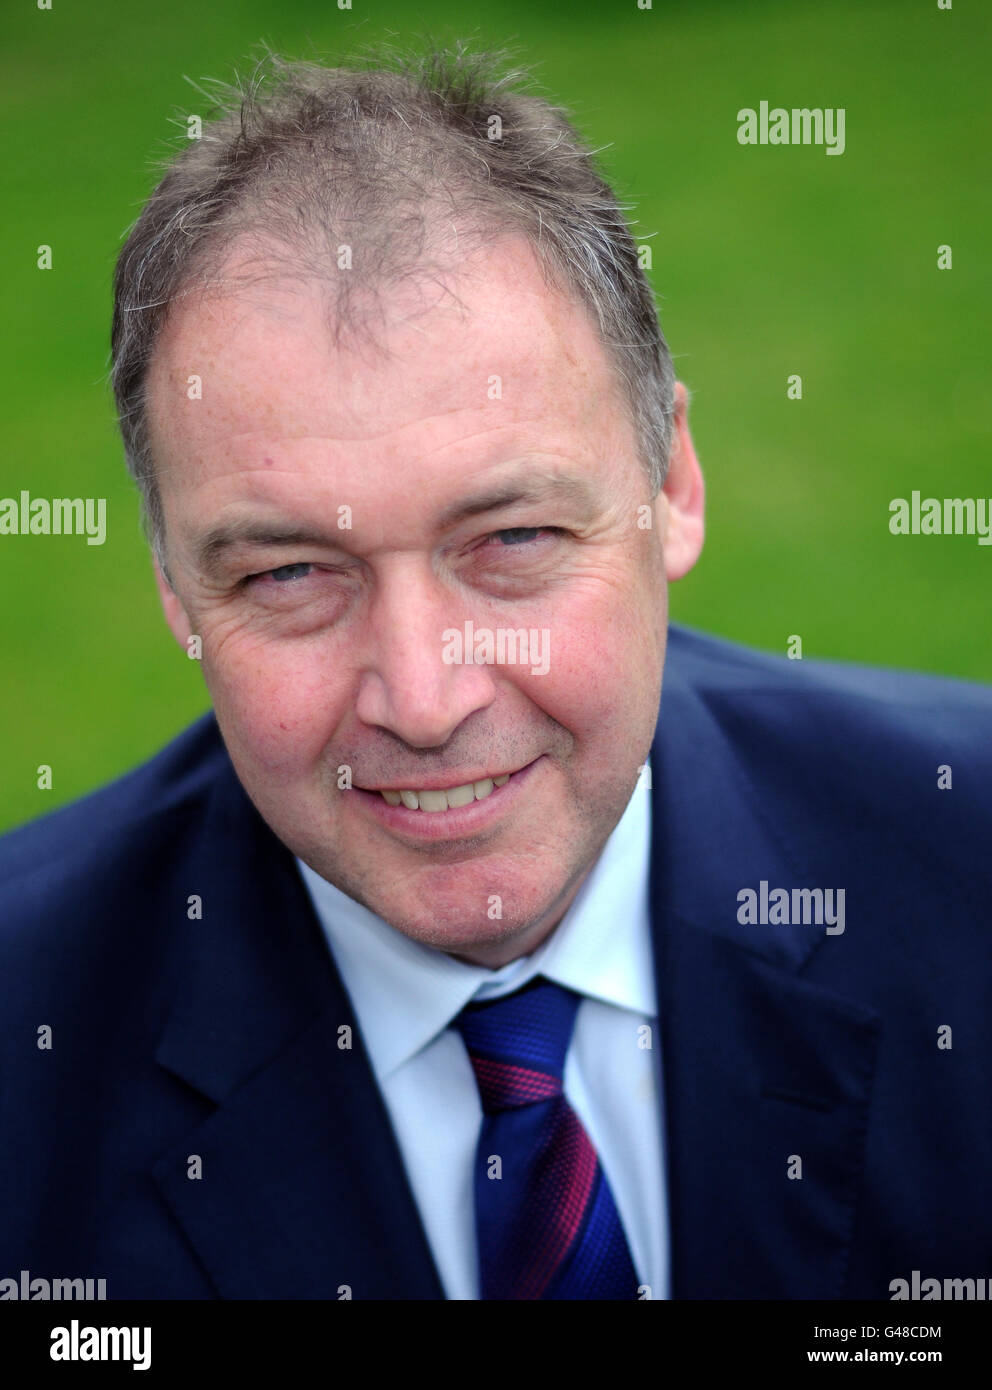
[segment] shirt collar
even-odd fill
[[[297,863],[356,1013],[378,1082],[383,1081],[443,1031],[470,1000],[494,998],[523,986],[538,973],[586,996],[650,1017],[656,1013],[648,895],[650,844],[650,778],[641,777],[622,816],[562,921],[536,951],[497,970],[469,964],[413,941],[327,881],[299,859]]]

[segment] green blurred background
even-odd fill
[[[107,497],[109,538],[101,548],[78,537],[1,537],[0,828],[74,797],[147,757],[208,706],[198,669],[173,643],[161,617],[107,386],[111,272],[120,240],[152,186],[152,160],[176,134],[170,118],[204,107],[183,76],[229,78],[261,39],[291,56],[340,58],[383,36],[403,45],[424,34],[513,45],[547,91],[570,108],[626,200],[635,201],[636,237],[653,247],[653,282],[678,373],[693,391],[691,422],[708,483],[708,544],[697,570],[672,590],[672,618],[775,652],[799,633],[805,654],[992,680],[989,632],[992,550],[970,537],[891,537],[888,502],[913,491],[960,497],[991,496],[987,327],[992,300],[989,158],[992,7],[962,3],[942,12],[934,0],[746,3],[597,3],[356,0],[348,11],[327,0],[93,0],[5,6],[2,102],[6,161],[4,370],[6,437],[0,495]],[[846,153],[829,158],[822,147],[740,147],[735,113],[765,98],[773,105],[847,109]],[[36,246],[54,247],[54,269],[36,269]],[[36,767],[53,766],[53,790],[36,789]],[[953,271],[937,270],[938,245],[953,246]],[[789,374],[802,374],[803,400],[786,399]]]

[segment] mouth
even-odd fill
[[[507,784],[512,774],[504,773],[445,787],[421,789],[378,789],[379,794],[390,807],[402,805],[410,810],[433,814],[466,806],[489,797],[497,789]]]
[[[451,840],[478,833],[488,828],[513,807],[525,784],[544,760],[543,755],[513,772],[496,772],[443,785],[410,788],[394,787],[362,788],[354,784],[348,795],[355,795],[380,824],[403,837],[421,840]]]

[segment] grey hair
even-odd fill
[[[223,282],[224,259],[237,241],[280,246],[290,270],[329,280],[335,245],[360,231],[377,285],[415,272],[437,240],[442,208],[483,237],[504,229],[527,236],[547,278],[587,307],[629,402],[640,456],[655,494],[665,481],[672,435],[674,372],[652,294],[621,204],[596,166],[595,155],[563,109],[523,90],[530,74],[506,69],[506,51],[472,53],[464,42],[410,56],[379,47],[371,56],[340,68],[287,60],[271,52],[231,84],[212,82],[214,105],[198,138],[166,156],[164,173],[125,239],[115,269],[111,378],[127,462],[141,494],[145,530],[164,568],[164,520],[149,436],[145,386],[154,346],[172,305],[195,288]],[[336,276],[334,331],[348,319],[352,276]]]

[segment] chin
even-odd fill
[[[466,875],[464,865],[460,874],[446,883],[431,880],[421,891],[400,900],[367,901],[369,907],[402,934],[422,944],[456,955],[504,949],[507,959],[532,951],[563,915],[561,903],[568,883],[566,875],[541,874],[539,882],[522,882],[510,863],[502,870],[491,863],[485,871]],[[561,879],[557,891],[549,892],[549,881]]]
[[[448,954],[482,962],[483,958],[499,953],[501,964],[535,948],[529,944],[528,924],[503,921],[487,921],[467,930],[464,923],[447,927],[434,922],[419,921],[394,923],[399,932],[423,946]],[[486,958],[485,964],[493,963]]]

